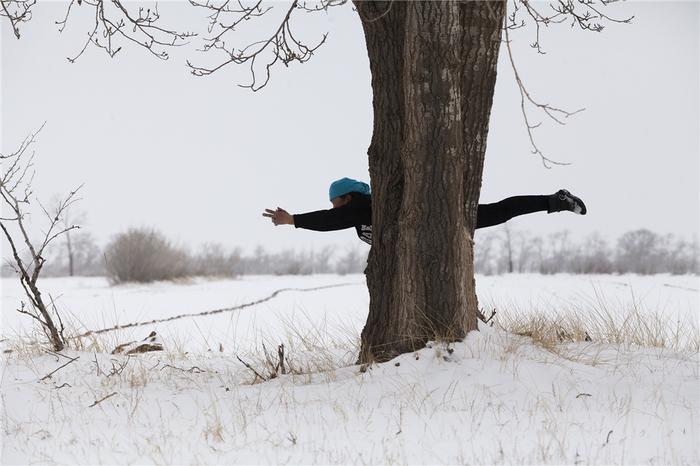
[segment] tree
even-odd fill
[[[44,255],[47,259],[46,265],[42,273],[47,276],[105,276],[104,259],[103,254],[92,235],[87,231],[82,228],[80,230],[72,231],[70,243],[71,247],[69,252],[67,244],[53,243]],[[69,258],[72,256],[73,275],[71,275],[71,262]]]
[[[513,273],[515,269],[514,264],[514,244],[513,234],[510,227],[507,223],[503,225],[503,243],[505,251],[505,259],[508,273]]]
[[[345,250],[345,254],[338,259],[336,263],[335,270],[336,274],[344,275],[354,273],[362,273],[366,266],[367,260],[367,254],[364,248],[362,250],[357,246],[350,246]]]
[[[9,216],[1,215],[0,226],[12,252],[12,260],[8,262],[19,277],[21,283],[29,302],[28,308],[23,303],[18,311],[31,317],[38,322],[55,351],[61,351],[66,343],[63,333],[63,324],[53,302],[47,303],[37,283],[46,260],[44,256],[49,245],[55,240],[79,226],[64,224],[63,218],[67,210],[78,200],[76,196],[79,187],[63,199],[57,202],[55,208],[48,210],[39,204],[48,221],[48,227],[44,231],[39,241],[33,241],[30,235],[27,220],[32,199],[32,183],[34,176],[33,166],[34,152],[29,153],[42,127],[24,139],[16,151],[9,154],[0,154],[0,159],[3,163],[3,169],[0,175],[0,195],[4,207],[9,209]],[[21,247],[27,247],[23,255]]]
[[[585,30],[602,31],[599,21],[609,19],[592,0],[557,0],[546,13],[524,0],[506,17],[506,1],[357,1],[353,3],[362,21],[372,77],[374,130],[368,152],[373,201],[373,245],[368,259],[367,280],[370,296],[370,310],[362,336],[360,362],[381,361],[422,346],[429,339],[459,340],[476,327],[477,303],[474,278],[473,237],[502,30],[519,27],[520,15],[531,19],[538,30],[534,46],[540,51],[539,27],[566,21]],[[207,76],[234,64],[251,66],[252,83],[244,86],[256,91],[265,86],[275,65],[309,61],[326,36],[310,47],[298,39],[291,22],[295,10],[324,11],[330,7],[345,4],[346,0],[292,1],[277,9],[260,1],[189,0],[194,7],[208,11],[210,23],[202,49],[220,59],[213,65],[188,64],[195,75]],[[182,33],[161,25],[158,10],[128,7],[123,0],[83,0],[76,3],[82,8],[94,8],[94,26],[76,60],[91,43],[113,56],[121,50],[118,40],[140,45],[159,58],[167,58],[166,47],[186,44],[194,33]],[[554,119],[572,114],[534,101],[515,72],[533,151],[549,162],[533,142],[532,128],[525,112],[526,101]],[[254,31],[246,23],[276,14],[270,33]],[[236,48],[236,32],[242,29],[257,37]]]
[[[191,274],[197,276],[232,277],[237,276],[240,271],[241,263],[241,253],[239,249],[228,252],[222,244],[209,242],[202,245],[197,254],[193,257]]]
[[[594,232],[585,239],[582,249],[580,263],[577,270],[573,271],[577,273],[611,273],[613,270],[612,253],[605,238],[599,233]]]
[[[72,277],[75,273],[76,257],[77,253],[76,248],[76,240],[71,231],[67,229],[71,225],[78,224],[84,224],[86,215],[85,212],[81,211],[77,212],[72,209],[67,209],[64,213],[61,223],[61,226],[66,229],[65,238],[65,256],[67,261],[68,275]],[[57,205],[60,203],[60,199],[54,199],[51,203]]]
[[[649,274],[658,273],[661,269],[663,251],[661,247],[662,238],[657,234],[647,229],[640,229],[625,233],[618,239],[617,246],[617,255],[616,259],[618,271],[622,273],[629,272],[644,274]]]

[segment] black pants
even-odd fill
[[[548,211],[548,200],[549,196],[543,195],[535,195],[531,196],[517,196],[507,198],[496,203],[488,204],[479,204],[477,214],[477,223],[476,228],[482,228],[497,225],[505,222],[517,216],[542,211]]]

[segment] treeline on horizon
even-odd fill
[[[253,274],[302,275],[329,273],[342,274],[363,273],[369,248],[363,243],[343,248],[325,247],[315,250],[301,250],[289,249],[272,253],[259,246],[248,255],[238,248],[228,248],[216,243],[207,243],[194,252],[171,241],[162,233],[149,228],[133,228],[115,236],[104,248],[100,248],[88,232],[81,231],[70,236],[70,242],[58,243],[48,252],[42,276],[105,276],[114,284],[129,282],[147,282],[195,277],[234,277]],[[698,240],[696,236],[688,240],[673,234],[661,235],[646,229],[629,231],[610,243],[601,233],[593,233],[580,240],[575,240],[567,230],[539,237],[527,231],[514,230],[507,225],[497,230],[477,231],[475,238],[475,269],[478,274],[530,273],[615,274],[633,273],[646,275],[662,273],[679,274],[700,274]],[[5,278],[15,273],[7,260],[1,269]]]

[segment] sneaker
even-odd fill
[[[549,196],[549,204],[548,213],[563,211],[571,211],[577,214],[586,215],[587,210],[585,205],[581,199],[573,195],[568,190],[561,189],[556,193]]]

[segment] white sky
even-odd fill
[[[143,50],[127,45],[113,60],[93,46],[73,65],[65,58],[78,52],[90,26],[77,15],[61,35],[53,23],[64,15],[65,3],[42,3],[36,6],[33,21],[22,26],[22,39],[17,42],[6,23],[2,22],[2,126],[2,152],[12,151],[27,133],[48,121],[39,141],[35,191],[43,200],[85,182],[80,208],[87,213],[86,227],[100,242],[133,225],[155,226],[171,238],[192,246],[211,240],[251,250],[259,243],[272,250],[358,243],[354,230],[323,234],[273,226],[260,215],[264,208],[280,206],[294,213],[330,207],[326,192],[330,181],[346,176],[367,180],[367,150],[372,128],[370,76],[362,28],[350,5],[332,9],[329,14],[297,15],[297,27],[310,37],[329,30],[328,41],[307,64],[274,69],[270,85],[256,94],[235,85],[249,82],[248,69],[231,67],[205,79],[189,75],[184,58],[200,56],[193,48],[174,53],[168,62],[159,61]],[[547,55],[539,55],[527,45],[533,41],[533,30],[513,34],[515,59],[528,88],[537,99],[568,109],[587,108],[563,127],[547,121],[535,132],[540,146],[549,157],[573,163],[546,171],[530,150],[520,110],[520,99],[503,46],[489,137],[481,202],[492,202],[509,195],[551,193],[564,186],[587,201],[589,216],[535,214],[515,220],[513,227],[544,234],[566,228],[583,234],[598,230],[613,238],[628,230],[642,227],[685,235],[698,234],[699,116],[698,78],[699,6],[697,2],[624,2],[607,8],[616,17],[636,16],[632,25],[611,24],[602,34],[580,32],[563,24],[544,31],[542,42]],[[171,2],[161,10],[163,20],[185,25],[197,13],[182,2]],[[533,121],[542,120],[533,110]]]

